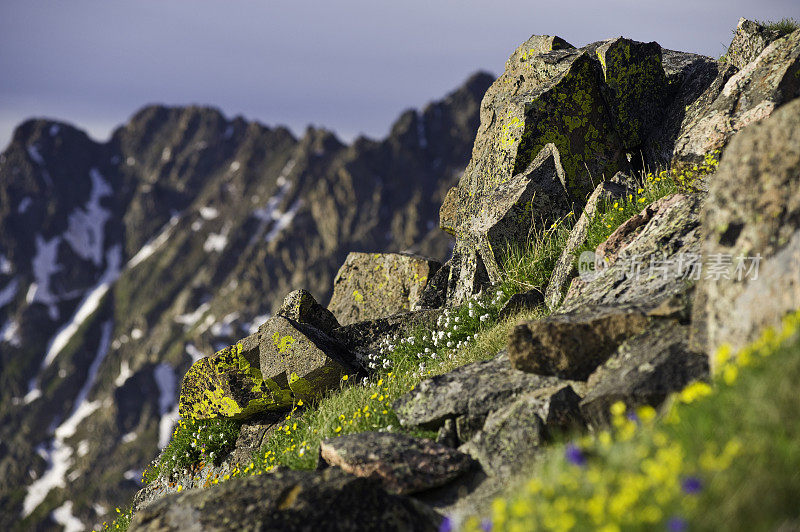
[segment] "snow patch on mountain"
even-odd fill
[[[99,204],[102,198],[110,196],[113,192],[111,187],[96,168],[92,168],[89,173],[92,184],[90,198],[84,207],[77,208],[68,216],[68,227],[63,236],[78,256],[86,260],[92,260],[97,268],[102,265],[104,242],[104,230],[106,222],[111,218],[111,212]]]
[[[161,417],[159,424],[159,448],[165,447],[171,438],[172,431],[178,419],[178,407],[176,399],[177,395],[177,376],[174,369],[168,364],[164,363],[160,363],[154,368],[153,375],[159,390],[159,410]]]
[[[207,302],[202,304],[193,312],[177,316],[173,319],[177,323],[184,325],[184,329],[188,331],[203,317],[210,308],[210,304]]]
[[[126,266],[127,271],[132,269],[148,259],[169,240],[173,229],[181,217],[176,214],[171,217],[169,221],[162,229],[157,236],[149,241],[131,258]]]
[[[15,278],[10,281],[4,288],[0,289],[0,309],[1,309],[12,301],[16,295],[18,286],[18,280]]]
[[[204,206],[199,209],[200,216],[206,220],[212,220],[216,219],[219,215],[219,211],[215,208],[210,206]]]
[[[5,255],[0,253],[0,274],[10,274],[12,271],[12,265],[10,261],[5,257]]]
[[[34,145],[29,145],[31,146],[27,146],[27,152],[30,158],[36,163],[41,166],[44,166],[45,162],[39,151],[38,146]]]
[[[51,516],[56,523],[60,524],[63,528],[63,532],[80,532],[86,529],[82,521],[73,515],[73,505],[72,501],[66,501],[52,512]]]
[[[26,196],[20,202],[17,209],[18,214],[24,214],[29,208],[32,204],[32,200],[33,201],[30,197]]]
[[[36,253],[32,261],[32,267],[35,281],[30,286],[26,298],[28,305],[38,302],[47,306],[50,318],[54,321],[59,320],[59,312],[56,305],[60,299],[51,291],[50,280],[51,276],[60,271],[61,267],[58,263],[58,249],[62,238],[57,236],[47,241],[40,235],[36,235]]]
[[[114,382],[115,386],[119,387],[125,384],[128,379],[133,376],[134,373],[131,369],[128,360],[123,360],[120,365],[120,369],[119,373]]]
[[[276,213],[275,222],[273,226],[265,236],[265,241],[269,243],[273,241],[285,229],[290,225],[302,204],[302,200],[298,198],[286,212],[280,213],[281,212]]]
[[[21,347],[21,339],[19,335],[19,323],[15,320],[9,319],[0,330],[0,343],[4,342],[17,347]]]
[[[73,462],[72,458],[73,448],[66,444],[66,440],[74,435],[79,424],[100,407],[100,401],[88,401],[88,395],[95,383],[100,366],[108,351],[113,325],[111,320],[103,323],[101,337],[95,357],[88,370],[86,380],[76,396],[73,409],[68,418],[55,429],[53,438],[46,447],[40,444],[36,451],[47,461],[47,467],[43,475],[28,486],[27,494],[23,502],[23,517],[30,515],[53,488],[66,487],[66,475]]]

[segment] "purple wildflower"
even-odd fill
[[[640,419],[637,414],[633,411],[629,411],[626,415],[627,419],[632,422],[638,424],[640,423]]]
[[[491,520],[492,519],[486,518],[481,521],[480,527],[483,532],[490,532],[493,528],[493,524]]]
[[[682,518],[677,516],[672,516],[667,523],[667,530],[670,532],[685,532],[688,528],[688,524],[686,520]]]
[[[685,493],[692,495],[699,493],[703,487],[702,482],[699,478],[694,476],[690,476],[683,479],[682,484],[682,488]]]
[[[565,452],[565,456],[568,461],[573,464],[577,466],[582,467],[586,465],[586,458],[585,456],[579,447],[572,443],[568,443],[566,447]]]
[[[454,528],[454,524],[451,518],[447,516],[445,516],[441,523],[439,528],[439,532],[453,532]]]

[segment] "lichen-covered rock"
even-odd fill
[[[411,310],[419,299],[429,280],[442,265],[433,259],[406,254],[394,253],[358,253],[354,252],[349,255],[334,279],[333,294],[328,307],[343,325],[387,316]]]
[[[343,375],[356,373],[358,366],[355,355],[350,352],[340,343],[316,328],[279,316],[272,317],[260,327],[258,333],[260,340],[260,369],[265,379],[277,382],[285,382],[294,396],[307,402],[314,401],[326,392],[338,386]]]
[[[797,284],[796,234],[800,227],[800,101],[795,100],[776,111],[772,117],[736,135],[721,162],[715,177],[710,183],[709,195],[703,215],[704,236],[703,253],[706,261],[719,257],[730,257],[723,266],[722,275],[702,280],[698,288],[700,293],[693,317],[694,324],[705,322],[705,327],[700,326],[698,334],[705,328],[705,338],[699,342],[710,354],[725,342],[737,349],[752,340],[764,326],[777,325],[784,314],[800,307]]]
[[[706,355],[691,351],[688,346],[689,328],[673,320],[662,319],[656,321],[643,332],[625,341],[613,355],[590,376],[587,382],[588,391],[581,403],[581,410],[587,421],[596,428],[609,424],[611,420],[610,406],[619,400],[631,408],[646,405],[657,407],[672,393],[680,391],[690,382],[708,377],[708,363]]]
[[[756,59],[761,52],[772,42],[782,36],[775,30],[770,30],[760,23],[743,18],[740,18],[732,40],[727,50],[722,59],[740,70],[748,64]]]
[[[327,333],[340,326],[335,316],[327,309],[318,303],[308,290],[300,289],[292,292],[286,296],[280,308],[276,313],[299,323],[311,325],[323,332]]]
[[[684,125],[675,146],[673,166],[677,168],[698,164],[706,154],[724,148],[736,132],[771,115],[775,109],[800,95],[800,29],[769,44],[758,57],[728,79],[721,91],[710,106],[693,116],[693,121]]]
[[[581,215],[571,230],[568,239],[551,275],[550,280],[545,292],[544,301],[551,310],[556,308],[561,301],[568,283],[574,276],[575,251],[583,245],[587,237],[589,225],[593,220],[600,202],[624,196],[627,191],[626,187],[610,181],[605,181],[598,185],[592,194],[588,199]]]
[[[632,305],[646,309],[654,308],[679,294],[683,294],[695,282],[700,249],[699,217],[702,199],[698,194],[668,196],[653,205],[653,213],[647,215],[647,222],[620,236],[620,245],[614,247],[613,253],[607,252],[603,257],[602,267],[597,269],[592,277],[575,277],[558,312],[573,312],[587,306]]]
[[[542,445],[554,435],[568,430],[581,428],[585,425],[579,408],[580,398],[569,385],[533,391],[514,398],[510,404],[488,415],[483,426],[470,441],[460,448],[478,460],[489,474],[506,477],[523,467],[530,464]]]
[[[412,391],[398,399],[393,406],[401,424],[405,427],[435,430],[442,426],[447,419],[455,420],[459,440],[466,443],[481,426],[489,413],[504,407],[509,399],[520,394],[571,382],[552,377],[529,374],[512,368],[504,352],[491,360],[466,365],[444,374],[424,380]]]
[[[406,435],[384,432],[364,432],[325,440],[320,445],[321,458],[330,465],[341,467],[344,471],[360,477],[377,479],[389,493],[404,494],[412,494],[447,484],[468,470],[472,462],[469,456],[454,449],[429,440],[414,438]]]
[[[602,65],[605,83],[603,87],[613,124],[625,147],[628,151],[641,148],[650,132],[659,122],[663,114],[664,101],[667,94],[667,80],[662,64],[661,48],[656,42],[644,43],[620,37],[605,42],[597,48],[596,53]]]
[[[181,387],[179,402],[179,416],[184,419],[204,419],[216,417],[228,417],[241,419],[266,410],[280,409],[292,405],[292,399],[285,381],[281,381],[279,376],[262,376],[257,349],[244,349],[244,341],[221,350],[210,357],[204,357],[194,363],[184,377]]]
[[[536,189],[536,200],[526,217],[520,208],[512,220],[516,223],[509,235],[527,234],[533,224],[548,223],[576,205],[580,208],[594,187],[592,182],[608,177],[627,166],[619,138],[610,120],[608,110],[602,94],[603,72],[596,55],[572,48],[542,51],[541,42],[550,42],[543,38],[532,38],[512,55],[504,72],[486,93],[481,108],[481,124],[476,139],[471,160],[458,185],[449,191],[440,209],[440,226],[456,238],[456,247],[451,265],[448,302],[459,303],[482,286],[482,269],[486,270],[485,280],[494,280],[497,275],[496,261],[505,241],[495,242],[477,237],[502,218],[513,204],[507,200],[497,206],[498,193],[506,187],[516,190]],[[533,171],[541,174],[539,185],[534,185]]]
[[[666,74],[668,95],[665,99],[664,113],[660,121],[649,134],[645,144],[644,157],[646,166],[652,169],[668,167],[672,160],[676,141],[680,135],[682,128],[694,122],[706,111],[716,98],[729,78],[736,72],[736,68],[726,63],[721,63],[709,57],[690,53],[662,49],[662,66]]]
[[[602,308],[584,308],[581,313],[553,315],[540,320],[523,322],[515,327],[509,337],[508,352],[511,365],[516,369],[541,375],[554,375],[564,378],[585,380],[593,370],[607,359],[624,340],[644,330],[648,321],[647,314],[636,308],[606,307]]]
[[[437,531],[442,517],[428,507],[411,499],[387,493],[377,481],[350,475],[337,468],[329,468],[321,472],[283,471],[242,478],[235,478],[207,489],[188,491],[169,495],[140,510],[134,517],[130,526],[131,531],[223,530],[270,530],[293,531],[326,530],[335,531],[370,530],[407,531]]]

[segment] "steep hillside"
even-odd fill
[[[248,333],[272,313],[290,288],[304,286],[323,302],[331,295],[334,275],[349,251],[413,251],[445,259],[452,244],[437,228],[437,210],[446,189],[454,184],[466,165],[477,125],[479,102],[492,78],[478,73],[444,99],[402,114],[384,140],[360,138],[347,146],[328,131],[310,128],[298,140],[285,128],[272,128],[237,117],[231,120],[211,108],[145,107],[101,145],[69,125],[34,119],[19,126],[0,160],[0,503],[0,527],[7,529],[24,517],[23,527],[97,522],[133,494],[138,485],[142,468],[167,441],[177,417],[178,382],[193,361]]]

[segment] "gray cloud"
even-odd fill
[[[499,72],[511,51],[532,33],[555,33],[578,45],[616,35],[659,42],[662,46],[716,56],[722,53],[739,16],[764,19],[800,16],[800,4],[795,0],[676,0],[672,2],[634,0],[531,2],[516,0],[407,0],[397,3],[339,0],[335,2],[281,1],[140,0],[126,3],[105,1],[33,2],[26,0],[4,0],[0,6],[0,146],[7,144],[14,126],[29,116],[45,116],[75,123],[101,139],[142,105],[150,103],[215,105],[229,115],[241,114],[268,124],[286,124],[298,133],[310,122],[328,127],[347,139],[359,133],[380,137],[401,110],[443,95],[477,69]]]

